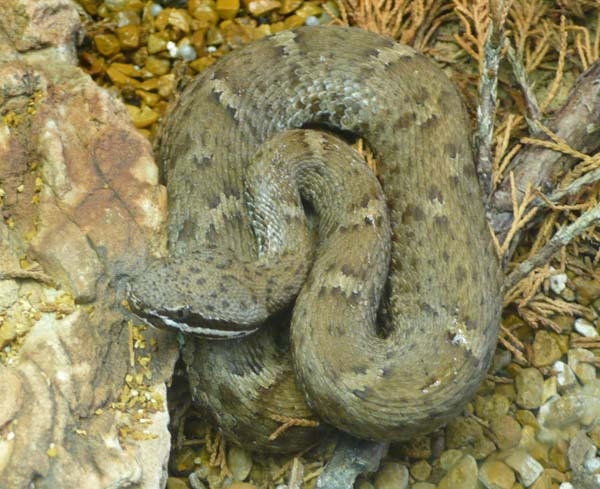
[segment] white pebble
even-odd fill
[[[169,41],[166,46],[169,53],[171,57],[176,57],[178,54],[179,50],[177,46],[173,41]]]
[[[164,8],[160,5],[155,3],[154,2],[150,8],[150,12],[152,16],[156,17],[163,9]]]
[[[197,55],[196,51],[193,46],[186,44],[179,48],[179,54],[182,58],[183,60],[188,61],[192,61],[196,59]]]
[[[569,482],[564,482],[560,484],[559,489],[574,489],[574,486]]]
[[[316,16],[312,15],[310,16],[308,16],[305,21],[305,25],[310,26],[316,26],[320,25],[320,21],[319,20]]]
[[[564,273],[559,273],[550,277],[550,288],[554,293],[559,294],[565,289],[567,280],[567,275]]]
[[[582,318],[577,318],[574,324],[574,327],[577,332],[586,337],[594,337],[599,336],[595,326],[588,321]]]
[[[208,46],[206,49],[207,52],[209,53],[213,53],[217,51],[217,48],[214,46]]]
[[[587,470],[592,473],[593,473],[597,472],[600,468],[600,458],[595,457],[589,459],[585,461],[584,465]]]

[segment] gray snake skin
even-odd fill
[[[133,311],[149,323],[187,333],[183,350],[194,401],[210,409],[227,438],[247,447],[267,451],[297,450],[313,442],[330,425],[365,439],[400,440],[430,431],[461,411],[483,379],[496,344],[501,307],[500,272],[485,218],[469,143],[468,119],[457,90],[439,68],[414,50],[367,31],[338,27],[307,27],[261,39],[227,55],[199,75],[182,94],[169,115],[162,134],[160,156],[169,196],[168,232],[170,256],[156,261],[131,282],[129,298]],[[339,137],[363,136],[378,157],[377,178]],[[320,427],[293,426],[272,442],[268,437],[280,424],[276,417],[323,419]],[[313,216],[307,220],[302,210],[303,204]],[[201,336],[226,339],[213,342]],[[290,333],[285,329],[291,315]]]

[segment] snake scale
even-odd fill
[[[161,137],[160,156],[169,197],[168,232],[170,257],[158,259],[131,282],[129,298],[134,312],[151,324],[187,332],[183,352],[194,401],[209,408],[227,438],[251,448],[272,451],[297,450],[314,441],[330,425],[365,439],[400,440],[430,431],[459,413],[483,379],[496,344],[501,306],[499,269],[485,217],[470,147],[467,115],[457,90],[440,69],[412,49],[365,30],[339,27],[306,27],[261,39],[229,54],[201,73],[184,91],[169,114]],[[378,157],[378,180],[342,139],[363,136]],[[293,426],[272,442],[268,437],[279,426],[278,417],[322,419],[320,427]],[[292,311],[285,307],[297,296]],[[227,339],[214,342],[201,336]]]

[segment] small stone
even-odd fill
[[[549,454],[548,445],[539,441],[536,436],[536,431],[530,426],[525,426],[522,431],[521,441],[518,447],[524,450],[535,459],[541,463],[547,465],[549,460]]]
[[[552,479],[549,475],[544,472],[541,475],[529,488],[530,489],[552,489]]]
[[[190,32],[190,21],[188,13],[185,10],[172,8],[164,8],[157,16],[154,23],[155,26],[158,31],[163,31],[169,26],[178,30],[185,34]]]
[[[551,365],[562,357],[562,352],[556,340],[545,330],[537,331],[533,345],[533,353],[532,362],[535,367],[542,367]]]
[[[575,469],[581,467],[590,459],[595,458],[598,449],[593,445],[591,441],[584,431],[579,431],[575,437],[571,441],[568,451],[568,457],[571,469]]]
[[[210,46],[216,46],[222,44],[224,40],[224,38],[222,30],[215,27],[212,27],[207,30],[206,37],[206,43]]]
[[[543,377],[537,368],[528,368],[526,369],[521,369],[517,374],[515,378],[515,382],[517,393],[516,402],[521,406],[528,409],[534,409],[540,406],[542,402],[543,388]]]
[[[114,55],[120,51],[120,46],[118,38],[112,34],[99,34],[94,37],[94,42],[99,52],[104,56],[108,57]]]
[[[524,451],[522,450],[514,450],[508,457],[504,458],[504,462],[518,473],[520,481],[522,482],[524,486],[528,487],[536,481],[544,471],[543,466],[536,460]]]
[[[505,396],[497,394],[493,394],[492,396],[477,396],[475,400],[475,413],[481,418],[488,420],[507,414],[510,408],[511,403],[509,399]]]
[[[590,280],[581,276],[577,276],[573,278],[572,282],[577,292],[577,296],[579,300],[580,304],[586,306],[590,304],[600,297],[600,283],[596,280]]]
[[[408,470],[405,466],[395,462],[388,462],[380,469],[375,478],[374,485],[375,489],[408,489],[409,475]]]
[[[507,449],[515,447],[519,444],[521,437],[521,427],[517,421],[510,416],[504,415],[505,416],[500,416],[491,420],[490,427],[496,438],[499,449]]]
[[[148,54],[155,54],[162,51],[166,50],[167,44],[168,41],[159,35],[155,34],[149,34],[147,42]]]
[[[574,489],[574,486],[569,482],[564,482],[560,484],[559,489]]]
[[[140,39],[141,29],[139,25],[125,25],[127,26],[120,27],[116,29],[116,33],[118,37],[120,44],[123,49],[134,49],[138,48],[140,43]]]
[[[252,468],[252,459],[248,451],[236,446],[232,446],[228,452],[227,461],[229,467],[236,481],[244,481],[248,476]]]
[[[281,8],[281,2],[274,0],[252,0],[247,2],[246,3],[247,9],[253,16],[258,17],[265,14],[269,12]]]
[[[450,449],[452,450],[447,450],[442,453],[440,457],[440,465],[443,469],[447,471],[461,459],[464,455],[462,451],[454,449]]]
[[[214,0],[188,0],[188,10],[193,17],[198,20],[201,28],[205,28],[209,26],[215,26],[219,19],[219,16],[216,10],[216,5]]]
[[[556,374],[557,382],[557,387],[560,392],[562,392],[577,384],[577,380],[575,374],[571,368],[565,363],[561,361],[558,361],[553,364],[552,369]]]
[[[432,470],[431,465],[425,460],[419,460],[410,467],[410,473],[415,480],[420,481],[426,481],[430,477]]]
[[[305,20],[304,18],[299,16],[295,14],[293,14],[286,18],[284,22],[284,27],[287,29],[291,29],[293,28],[302,26],[304,24]]]
[[[127,108],[131,116],[132,120],[134,124],[137,128],[144,128],[150,126],[158,120],[159,114],[150,108],[144,105],[140,108],[132,105],[126,104],[126,108]]]
[[[147,70],[155,75],[160,76],[169,73],[171,66],[170,61],[167,59],[160,58],[153,56],[148,56],[144,65]]]
[[[523,426],[529,426],[535,429],[539,428],[539,425],[535,416],[531,411],[527,410],[518,410],[515,414],[515,419]]]
[[[569,464],[566,449],[563,448],[564,442],[555,444],[550,450],[549,457],[551,464],[557,468],[560,472],[565,472],[569,469]]]
[[[291,13],[302,5],[302,0],[282,0],[280,10],[279,8],[279,13],[286,15]]]
[[[184,475],[189,473],[193,471],[195,466],[194,461],[197,456],[196,452],[193,448],[189,447],[185,447],[172,453],[172,454],[169,460],[169,467],[175,474],[180,475]]]
[[[594,353],[586,349],[580,348],[576,348],[568,351],[568,364],[582,383],[586,383],[594,381],[596,377],[596,369],[593,363],[587,363],[591,361],[593,362],[595,358]]]
[[[565,273],[559,273],[551,276],[550,279],[550,287],[552,291],[556,294],[561,294],[565,288],[568,277]]]
[[[576,395],[566,395],[561,397],[557,397],[542,405],[538,413],[538,422],[545,427],[556,428],[564,428],[577,423],[583,414],[584,410],[584,403],[580,396]]]
[[[498,460],[487,460],[481,467],[479,473],[479,479],[485,487],[487,489],[512,489],[515,482],[515,476],[513,471],[504,463]]]
[[[167,484],[166,489],[188,489],[188,486],[184,479],[177,478],[173,477],[169,477],[167,481]]]
[[[231,19],[235,17],[239,11],[240,7],[240,0],[217,0],[216,5],[216,10],[220,18],[225,19]]]
[[[584,337],[595,337],[599,336],[598,332],[595,326],[584,318],[576,318],[574,325],[574,329]]]
[[[543,384],[542,403],[546,402],[553,397],[557,395],[557,381],[556,377],[552,376],[545,380]]]
[[[433,484],[425,482],[418,482],[414,484],[413,484],[411,488],[412,489],[436,489],[436,486]]]
[[[451,468],[438,484],[438,489],[453,489],[457,488],[466,489],[476,489],[478,480],[478,471],[477,464],[474,458],[469,455],[465,455]]]
[[[319,16],[322,12],[322,8],[316,4],[311,2],[304,2],[300,8],[294,13],[300,17],[306,19],[311,16]]]

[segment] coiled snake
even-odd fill
[[[498,266],[485,218],[468,138],[468,121],[457,90],[440,69],[416,51],[370,32],[343,27],[307,27],[262,39],[229,54],[199,75],[180,97],[167,119],[159,153],[169,195],[168,229],[170,257],[158,260],[131,282],[129,299],[134,312],[152,324],[228,340],[212,341],[187,336],[183,352],[195,401],[209,406],[227,436],[245,446],[276,451],[299,449],[320,434],[317,428],[292,427],[273,442],[267,438],[277,427],[276,414],[300,419],[313,416],[304,399],[322,420],[361,438],[398,441],[430,430],[459,413],[484,377],[495,347],[501,305]],[[378,156],[378,182],[359,157],[339,136],[363,136]],[[317,245],[313,245],[303,206],[317,217]],[[301,288],[293,309],[289,339],[285,329],[285,307]],[[336,131],[338,136],[312,130],[318,127]]]

